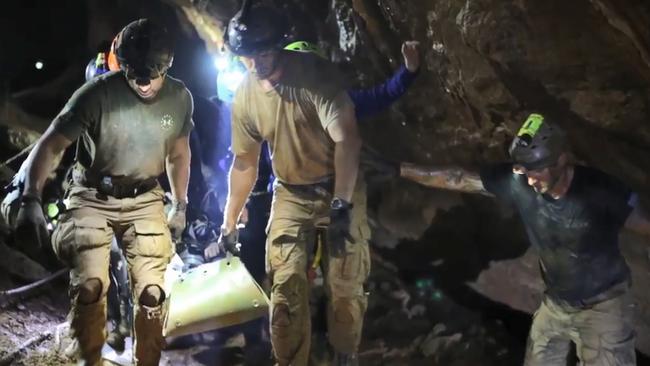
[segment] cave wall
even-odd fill
[[[401,62],[399,47],[402,40],[415,39],[421,43],[422,67],[417,81],[403,99],[380,117],[363,123],[365,141],[389,158],[428,164],[451,164],[474,168],[482,164],[507,160],[506,147],[525,116],[535,111],[544,113],[566,129],[578,160],[619,177],[649,199],[650,125],[647,121],[650,98],[650,3],[642,0],[512,0],[408,0],[268,0],[290,16],[295,36],[317,41],[350,76],[352,85],[371,85],[385,79]],[[389,251],[397,246],[396,263],[407,272],[429,271],[442,277],[450,291],[470,289],[487,298],[528,313],[538,305],[541,288],[534,251],[528,249],[521,225],[511,212],[490,200],[425,189],[400,179],[374,188],[372,220],[377,251]],[[157,10],[158,3],[172,8],[179,23],[178,32],[199,35],[211,53],[221,48],[221,28],[238,8],[239,0],[206,0],[118,1],[114,7],[95,0],[89,2],[89,18],[95,25],[82,49],[70,51],[77,66],[86,62],[91,42],[115,33],[130,17]],[[638,303],[639,348],[650,355],[650,258],[647,240],[625,232],[622,246],[634,273],[634,290]],[[53,112],[37,115],[40,99],[69,95],[81,79],[82,72],[53,84],[48,89],[16,95],[2,103],[0,123],[12,123],[42,132]],[[111,16],[96,16],[110,11]]]

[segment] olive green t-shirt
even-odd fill
[[[232,110],[232,150],[235,155],[240,155],[254,150],[264,140],[269,143],[274,174],[280,181],[290,184],[311,184],[321,182],[334,176],[334,144],[326,130],[330,124],[338,119],[343,108],[353,108],[352,102],[344,88],[341,75],[334,65],[313,55],[293,52],[286,52],[281,55],[281,60],[284,70],[281,78],[271,91],[263,90],[257,78],[249,73],[236,92]]]
[[[157,96],[152,101],[144,101],[132,90],[121,72],[111,72],[100,76],[86,83],[74,93],[66,105],[52,123],[55,131],[62,134],[72,141],[79,139],[77,147],[77,160],[87,169],[96,174],[127,177],[137,181],[158,176],[164,171],[165,159],[174,141],[178,138],[189,134],[193,126],[192,118],[193,104],[191,95],[182,82],[167,75]]]

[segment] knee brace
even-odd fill
[[[142,305],[149,307],[156,307],[160,305],[164,302],[166,296],[165,293],[160,286],[156,285],[149,285],[144,288],[139,298],[139,302],[141,306]]]
[[[102,293],[103,288],[103,284],[99,278],[92,278],[87,280],[79,286],[78,299],[79,303],[84,304],[90,304],[95,303],[99,301]]]
[[[278,304],[273,307],[272,321],[272,325],[276,326],[285,327],[289,326],[291,323],[289,308],[286,304]]]
[[[357,307],[353,302],[353,299],[345,298],[339,298],[332,303],[332,307],[334,318],[336,322],[345,324],[353,322],[355,318],[354,313],[358,312]]]

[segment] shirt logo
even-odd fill
[[[161,128],[164,130],[168,130],[174,125],[174,121],[170,114],[166,114],[162,117],[161,122]]]

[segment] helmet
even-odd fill
[[[107,58],[108,52],[99,52],[96,57],[90,60],[85,70],[85,78],[87,82],[96,76],[103,74],[110,71],[107,62]]]
[[[313,53],[323,58],[326,58],[325,54],[322,49],[321,49],[315,44],[304,41],[296,41],[289,44],[284,47],[285,50],[294,51],[300,52]]]
[[[224,40],[231,52],[239,56],[250,56],[271,49],[281,49],[286,38],[288,29],[287,27],[288,21],[279,13],[273,8],[265,6],[250,7],[250,1],[244,0],[242,7],[229,22]]]
[[[528,170],[536,170],[545,168],[556,164],[560,155],[566,150],[566,135],[559,127],[545,121],[544,117],[540,114],[531,114],[526,120],[515,137],[510,146],[509,153],[514,163],[519,164]]]
[[[116,47],[117,35],[113,40],[110,47],[107,58],[108,67],[110,71],[118,71],[120,70],[120,66],[116,55]]]
[[[127,25],[117,36],[114,43],[114,49],[117,61],[120,67],[129,79],[136,79],[137,85],[148,85],[151,79],[164,75],[171,66],[173,59],[173,49],[168,32],[165,28],[148,19],[139,19]]]

